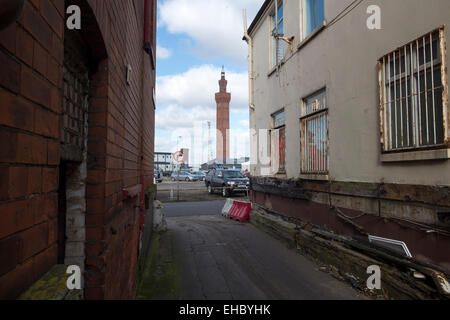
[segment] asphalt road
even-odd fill
[[[180,181],[179,183],[170,181],[166,181],[157,184],[157,199],[164,202],[169,202],[178,200],[186,202],[189,201],[213,201],[220,200],[224,199],[220,192],[213,194],[208,194],[208,192],[204,181],[190,182]],[[241,192],[241,193],[232,194],[233,198],[247,199],[247,195]]]
[[[215,214],[219,214],[224,206],[225,202],[221,200],[219,201],[192,202],[178,202],[167,204],[165,204],[166,208],[166,217],[180,217],[199,216]]]
[[[180,298],[184,300],[254,300],[279,299],[288,300],[359,299],[364,298],[346,283],[341,282],[327,274],[320,271],[316,265],[282,243],[250,225],[228,220],[219,215],[224,201],[214,202],[184,203],[166,203],[167,222],[173,238],[174,257],[181,270],[181,281]]]
[[[180,190],[201,190],[206,191],[206,186],[204,181],[188,182],[185,181],[175,182],[168,180],[163,181],[165,182],[159,183],[157,185],[158,191],[165,191],[170,190],[172,189],[177,190],[179,184]]]

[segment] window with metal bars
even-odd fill
[[[321,175],[328,174],[328,109],[326,99],[326,90],[324,89],[309,97],[303,100],[302,108],[301,129],[301,149],[302,153],[301,162],[301,174],[317,174]]]
[[[386,55],[379,60],[380,102],[381,140],[383,152],[410,151],[433,147],[444,146],[447,135],[445,125],[445,115],[447,111],[446,86],[446,60],[444,28],[440,28]]]

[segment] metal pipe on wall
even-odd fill
[[[255,108],[253,101],[253,39],[249,36],[248,32],[247,23],[247,18],[246,9],[244,9],[243,12],[244,34],[244,38],[248,44],[249,50],[249,71],[248,69],[249,77],[249,105],[250,109],[254,110]]]
[[[153,11],[153,0],[145,0],[144,19],[144,50],[145,50],[149,53],[153,50],[152,45],[153,47],[152,38],[153,33],[152,35]]]

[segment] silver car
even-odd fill
[[[184,181],[188,182],[199,181],[200,177],[189,172],[182,171],[180,172],[173,172],[171,176],[172,181]]]
[[[206,177],[206,173],[203,172],[203,171],[200,171],[196,172],[192,172],[192,173],[194,176],[198,176],[199,180],[200,181],[204,181]]]

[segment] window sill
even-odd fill
[[[301,173],[300,175],[300,179],[309,180],[327,181],[329,180],[329,175],[327,174],[305,174]]]
[[[273,75],[277,69],[281,68],[285,63],[285,59],[283,57],[283,59],[279,64],[275,66],[271,69],[270,70],[267,75],[267,77],[269,77]]]
[[[327,27],[327,22],[325,21],[314,30],[298,44],[297,49],[298,50],[299,50],[305,46],[307,44]]]
[[[407,152],[384,154],[381,155],[381,162],[385,163],[400,162],[422,161],[433,160],[446,160],[450,159],[450,149],[440,149],[436,150],[419,151],[411,152]]]

